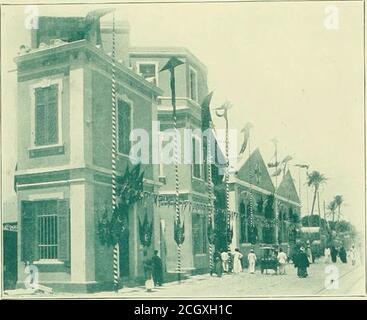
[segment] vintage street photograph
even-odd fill
[[[76,3],[3,3],[1,7],[1,299],[184,299],[317,298],[366,299],[365,257],[366,196],[365,147],[365,22],[364,1],[209,1]]]

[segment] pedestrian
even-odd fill
[[[344,246],[341,246],[340,250],[339,251],[339,256],[342,263],[347,263],[347,254],[345,249]]]
[[[279,264],[279,274],[281,274],[285,275],[285,268],[287,261],[287,254],[284,252],[283,251],[281,247],[277,256],[277,260]]]
[[[248,269],[249,273],[254,274],[255,272],[255,267],[257,259],[256,255],[253,249],[251,249],[249,254],[248,255],[247,260],[248,258]]]
[[[337,262],[337,258],[338,252],[335,246],[336,245],[332,245],[330,251],[331,255],[331,259],[333,263],[336,263]]]
[[[304,247],[301,247],[299,252],[298,253],[295,258],[294,265],[297,269],[297,276],[301,278],[305,278],[308,276],[307,269],[309,266],[310,265],[308,257],[305,251]]]
[[[155,286],[161,286],[163,282],[163,274],[162,261],[158,254],[158,250],[154,250],[154,254],[152,258],[152,273],[153,281]]]
[[[222,277],[223,271],[223,267],[221,257],[219,254],[216,254],[214,260],[215,273],[216,273],[218,277]]]
[[[324,250],[324,260],[325,258],[324,262],[326,263],[330,263],[331,261],[331,251],[329,246],[326,246]]]
[[[221,253],[221,259],[222,263],[223,271],[227,273],[229,272],[229,256],[227,251],[223,250]]]
[[[353,244],[349,251],[349,257],[352,262],[353,267],[356,263],[356,250],[354,245]]]
[[[237,274],[241,272],[242,272],[242,266],[241,259],[244,257],[238,248],[236,248],[234,253],[233,256],[233,271],[236,275]]]
[[[145,258],[143,262],[145,278],[145,287],[147,292],[151,292],[154,287],[154,284],[152,276],[152,269],[153,271],[152,264],[152,259],[146,258]]]

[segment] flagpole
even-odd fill
[[[171,97],[171,101],[173,109],[173,118],[174,140],[174,157],[175,179],[175,210],[176,214],[175,219],[176,228],[175,228],[178,235],[175,235],[175,238],[177,246],[177,260],[178,282],[181,283],[181,246],[183,241],[183,227],[181,230],[181,221],[179,201],[179,176],[178,167],[179,163],[178,154],[178,132],[177,125],[176,104],[175,81],[175,73],[174,68],[184,63],[176,58],[172,56],[167,63],[160,71],[169,70],[170,72],[170,81]]]
[[[249,174],[250,193],[250,200],[249,204],[250,210],[249,221],[251,229],[251,233],[254,232],[254,228],[253,213],[253,201],[252,186],[251,167],[250,156],[251,158],[251,136],[249,136],[249,142],[248,140],[249,148],[249,157],[248,159],[250,167]],[[252,236],[252,234],[251,234],[247,236]],[[248,240],[250,240],[249,238]]]
[[[230,240],[231,234],[230,230],[231,224],[230,208],[229,189],[229,146],[228,127],[228,123],[227,110],[224,112],[226,113],[225,118],[226,130],[225,145],[226,151],[225,149],[226,155],[226,169],[225,176],[226,196],[226,202],[227,222],[227,229],[228,235],[227,233],[228,241],[227,239],[228,250],[230,250],[231,248],[232,237]]]
[[[112,84],[112,144],[111,154],[112,160],[112,212],[114,215],[116,208],[116,178],[117,170],[116,172],[117,141],[116,124],[117,126],[116,109],[116,85],[115,74],[116,70],[115,41],[115,13],[113,13],[112,38],[112,76],[111,78]],[[120,250],[118,240],[113,248],[113,281],[114,291],[117,292],[119,288],[120,269],[119,268],[119,258]]]
[[[274,220],[276,223],[278,216],[278,204],[277,197],[278,179],[278,174],[276,174],[275,178],[275,182],[274,201]],[[278,158],[277,143],[278,143],[277,139],[274,139],[275,153],[275,162],[276,168],[275,172],[277,173],[278,167]],[[278,241],[278,225],[279,224],[275,223],[275,234],[274,241],[277,245]]]
[[[174,111],[173,117],[174,137],[174,150],[175,172],[175,201],[176,223],[179,228],[181,223],[180,218],[179,195],[179,188],[178,159],[178,139],[177,134],[178,136],[177,121],[176,108],[175,85],[175,76],[174,69],[171,69],[171,77],[173,86],[171,86],[172,92],[172,103]],[[177,257],[178,281],[180,284],[181,278],[181,244],[177,244]]]
[[[201,127],[203,132],[208,132],[206,142],[206,146],[203,139],[203,144],[206,151],[204,161],[206,164],[207,175],[208,191],[209,204],[208,209],[208,223],[207,234],[209,245],[208,247],[209,251],[209,265],[210,275],[212,276],[214,272],[214,258],[213,254],[214,246],[214,225],[213,227],[214,219],[214,188],[212,176],[212,147],[213,145],[212,130],[214,127],[211,117],[210,112],[210,104],[213,93],[214,92],[210,92],[205,98],[201,105]]]
[[[212,159],[211,148],[212,144],[211,137],[211,130],[210,131],[210,135],[209,146],[208,143],[208,139],[207,142],[207,157],[208,161],[207,168],[208,176],[209,198],[209,217],[208,222],[210,225],[210,230],[213,230],[214,211],[213,194],[212,170],[211,166],[212,164]],[[209,261],[210,275],[212,275],[214,270],[213,255],[213,244],[211,239],[210,238],[209,245]],[[210,123],[209,121],[209,128],[211,129],[212,125],[211,121]]]

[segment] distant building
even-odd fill
[[[232,200],[233,207],[231,209],[238,214],[233,218],[234,234],[232,244],[233,247],[248,246],[251,244],[275,244],[288,243],[289,239],[289,227],[294,215],[299,215],[300,209],[300,202],[291,176],[289,170],[276,191],[259,149],[255,149],[250,156],[239,168],[236,174],[231,180],[230,196]],[[275,201],[279,203],[276,211],[275,209]]]

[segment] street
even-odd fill
[[[102,297],[121,298],[141,298],[145,299],[154,298],[224,298],[228,299],[233,298],[245,298],[268,297],[275,298],[279,296],[288,296],[292,297],[303,296],[309,296],[313,297],[322,296],[356,296],[365,294],[365,282],[363,265],[359,263],[355,266],[348,264],[337,263],[330,265],[324,263],[320,260],[311,265],[308,270],[309,278],[298,278],[296,274],[296,270],[292,264],[288,265],[286,271],[287,275],[276,275],[271,271],[262,275],[258,269],[255,274],[249,274],[246,270],[239,274],[229,274],[224,275],[220,278],[216,276],[211,276],[207,274],[193,276],[188,279],[181,281],[181,283],[175,282],[166,283],[160,287],[154,288],[152,292],[147,292],[143,286],[127,288],[121,289],[118,293],[110,292],[103,292],[88,294],[77,294],[61,293],[57,292],[51,295],[36,294],[32,297],[44,297],[61,298],[65,297],[92,298]],[[331,277],[330,270],[333,271],[336,283],[334,288],[328,288],[325,284],[327,277]],[[9,292],[8,297],[21,298],[23,294],[16,290]]]
[[[304,279],[298,278],[296,274],[296,269],[291,265],[287,265],[287,275],[275,275],[270,270],[268,274],[262,274],[258,271],[254,274],[249,274],[246,270],[240,274],[236,275],[225,275],[221,278],[214,276],[204,275],[193,277],[180,284],[176,282],[166,284],[153,290],[153,292],[148,292],[142,287],[131,289],[127,288],[121,290],[120,294],[125,293],[127,297],[142,297],[146,298],[171,297],[190,297],[233,298],[256,297],[297,296],[335,296],[362,295],[365,291],[365,287],[364,274],[362,265],[352,266],[349,264],[336,264],[339,275],[338,288],[326,288],[325,281],[330,274],[325,273],[325,268],[327,265],[321,262],[317,262],[309,267],[309,277]]]

